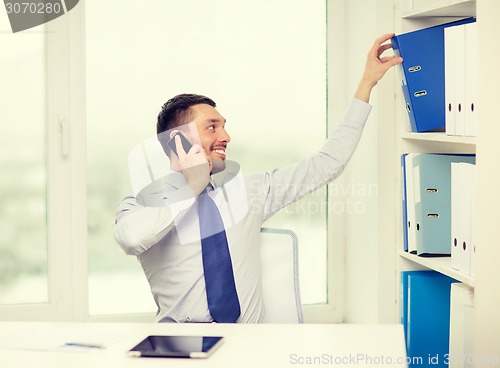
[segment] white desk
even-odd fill
[[[347,325],[317,324],[288,325],[266,324],[259,325],[189,324],[97,323],[52,323],[0,322],[0,367],[5,368],[74,368],[85,367],[92,368],[163,367],[167,366],[184,367],[297,367],[337,366],[346,367],[407,367],[402,325]],[[225,342],[210,358],[197,360],[189,359],[139,358],[128,357],[125,352],[149,334],[164,334],[195,335],[200,334],[225,336]],[[14,348],[22,335],[30,336],[32,341],[25,341],[23,348],[36,347],[42,340],[49,344],[59,339],[69,341],[85,338],[87,342],[106,340],[108,345],[102,349],[91,349],[82,351],[22,350]]]

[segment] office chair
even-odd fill
[[[293,231],[285,229],[261,228],[261,255],[263,296],[266,314],[266,323],[303,323],[303,317],[299,286],[298,271],[298,243],[296,235]]]

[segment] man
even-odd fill
[[[289,167],[262,173],[242,176],[233,164],[227,164],[225,151],[231,139],[225,128],[225,118],[217,111],[215,102],[204,96],[184,94],[176,96],[164,105],[158,117],[157,130],[158,136],[175,172],[144,190],[137,197],[126,197],[118,210],[115,229],[115,237],[126,253],[137,256],[143,267],[158,308],[156,320],[160,322],[265,322],[265,307],[262,300],[259,245],[260,229],[263,223],[277,211],[330,182],[340,175],[355,150],[371,107],[368,103],[372,89],[390,68],[402,62],[400,57],[381,57],[382,53],[391,47],[387,42],[394,34],[386,34],[375,41],[368,54],[364,73],[343,120],[317,154]],[[217,265],[219,280],[215,282],[208,268],[213,261],[207,260],[216,250],[207,251],[207,240],[214,236],[220,237],[212,243],[224,243],[225,251],[215,258],[229,258],[229,273],[225,265]],[[207,217],[222,218],[221,225],[207,225],[201,208],[216,203],[216,211]],[[221,313],[215,298],[226,302]],[[224,283],[222,290],[212,291],[214,284]],[[184,147],[182,134],[189,143]]]

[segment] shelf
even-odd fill
[[[476,0],[440,0],[417,9],[412,10],[404,13],[402,18],[407,19],[427,17],[468,17],[476,15]]]
[[[474,145],[476,144],[476,137],[454,136],[446,135],[446,133],[434,132],[436,133],[419,133],[405,132],[401,134],[401,138],[411,140],[419,140],[436,142],[451,143]]]
[[[474,287],[474,278],[470,276],[451,268],[451,257],[421,257],[407,252],[401,251],[400,256],[415,263],[443,274],[453,278],[469,286]]]

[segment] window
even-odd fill
[[[2,53],[0,60],[0,79],[2,83],[0,98],[2,105],[0,112],[0,167],[2,174],[0,185],[0,290],[0,304],[46,303],[48,298],[47,205],[46,145],[45,36],[43,32],[28,32],[12,35],[6,13],[1,13],[0,18],[0,42]]]
[[[86,47],[88,170],[87,175],[90,314],[155,312],[155,308],[146,280],[136,258],[123,254],[113,237],[113,222],[116,210],[123,196],[130,192],[126,157],[132,148],[155,134],[155,121],[161,106],[167,99],[179,93],[189,92],[207,95],[217,102],[219,111],[228,119],[227,128],[232,138],[228,152],[228,157],[240,163],[244,172],[282,167],[315,152],[326,136],[326,2],[317,0],[257,0],[234,1],[230,0],[146,1],[127,2],[112,0],[104,2],[90,1],[86,2]],[[299,237],[303,303],[310,304],[327,302],[326,190],[322,190],[277,214],[266,226],[292,228]]]

